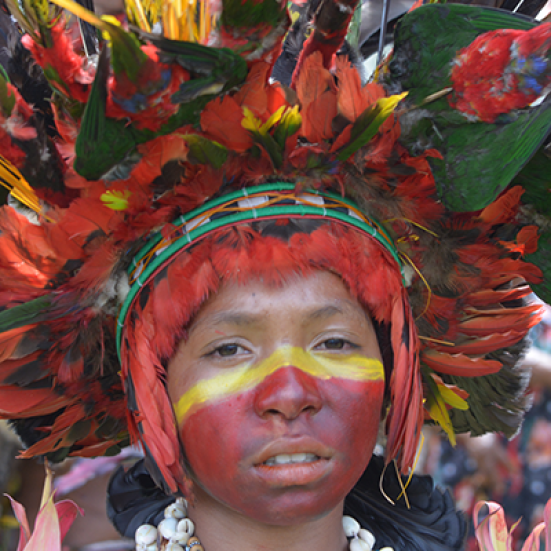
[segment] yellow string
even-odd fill
[[[424,309],[422,313],[415,318],[417,319],[421,318],[427,311],[429,307],[431,301],[432,293],[430,286],[425,278],[421,272],[413,262],[409,256],[403,252],[399,252],[399,255],[402,259],[407,261],[417,274],[426,286],[428,293],[427,301]]]
[[[455,346],[455,342],[446,341],[429,337],[419,335],[419,339],[424,341],[433,342],[437,344],[440,344],[448,346]]]
[[[394,506],[395,502],[388,496],[384,490],[383,485],[383,479],[388,465],[386,464],[385,464],[380,476],[379,483],[379,489],[381,493],[390,504]]]
[[[422,225],[410,219],[406,218],[399,218],[395,217],[397,218],[391,218],[383,221],[384,223],[391,222],[398,220],[403,220],[421,229],[437,238],[440,237],[436,233]]]
[[[392,462],[395,468],[396,473],[399,484],[401,486],[402,490],[402,491],[397,499],[398,501],[403,494],[406,504],[406,508],[410,509],[409,499],[408,499],[406,491],[406,488],[403,483],[402,480],[395,458]]]
[[[414,234],[413,235],[407,236],[403,236],[397,239],[396,242],[396,243],[400,243],[412,241],[419,241],[420,237]]]
[[[419,445],[413,465],[405,485],[402,487],[402,491],[395,501],[399,501],[403,494],[404,495],[406,502],[407,507],[409,508],[409,502],[407,497],[406,490],[410,483],[415,470],[420,459],[422,450],[425,442],[424,434],[421,431],[421,437]],[[399,474],[398,475],[399,480],[401,481]]]

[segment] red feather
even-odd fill
[[[500,370],[502,366],[501,362],[494,360],[489,360],[481,357],[477,358],[473,358],[463,354],[447,354],[433,350],[426,350],[422,356],[423,362],[427,364],[430,368],[440,373],[465,377],[474,377],[496,373]]]

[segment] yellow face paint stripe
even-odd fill
[[[213,378],[201,380],[185,393],[174,405],[177,421],[181,423],[193,407],[251,389],[280,368],[292,366],[312,376],[325,380],[332,378],[340,378],[365,382],[370,381],[384,381],[384,369],[380,360],[356,354],[345,355],[323,354],[322,352],[310,353],[299,347],[284,346],[278,349],[269,357],[264,360],[256,367],[251,367],[251,363],[233,368]]]

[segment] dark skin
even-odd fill
[[[343,501],[369,462],[376,441],[384,392],[381,357],[372,323],[364,310],[338,277],[326,272],[319,272],[307,278],[297,278],[281,288],[271,288],[255,280],[243,286],[226,285],[204,305],[168,367],[168,389],[176,409],[183,443],[193,475],[195,500],[189,512],[205,549],[234,550],[238,540],[240,551],[315,549],[319,551],[344,551],[348,546],[342,527]],[[245,387],[236,389],[230,385],[234,373],[242,374]],[[269,464],[285,456],[294,456],[291,463]]]

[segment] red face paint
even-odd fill
[[[338,506],[359,478],[371,457],[377,436],[385,384],[381,377],[351,378],[327,375],[288,363],[271,371],[252,386],[225,395],[215,394],[181,417],[181,437],[196,483],[221,505],[259,522],[280,525],[295,524],[322,516]],[[380,354],[372,326],[360,305],[353,299],[340,279],[328,273],[320,273],[306,279],[298,279],[279,289],[270,289],[256,282],[243,287],[227,286],[201,311],[186,343],[182,345],[169,367],[169,390],[175,403],[201,381],[227,380],[228,371],[247,365],[252,370],[283,347],[292,346],[305,351],[313,357],[329,357],[333,363],[352,364],[355,356],[380,360]],[[225,311],[233,312],[233,321],[224,323],[223,331],[227,336],[220,342],[218,322]],[[291,463],[273,464],[291,459]]]

